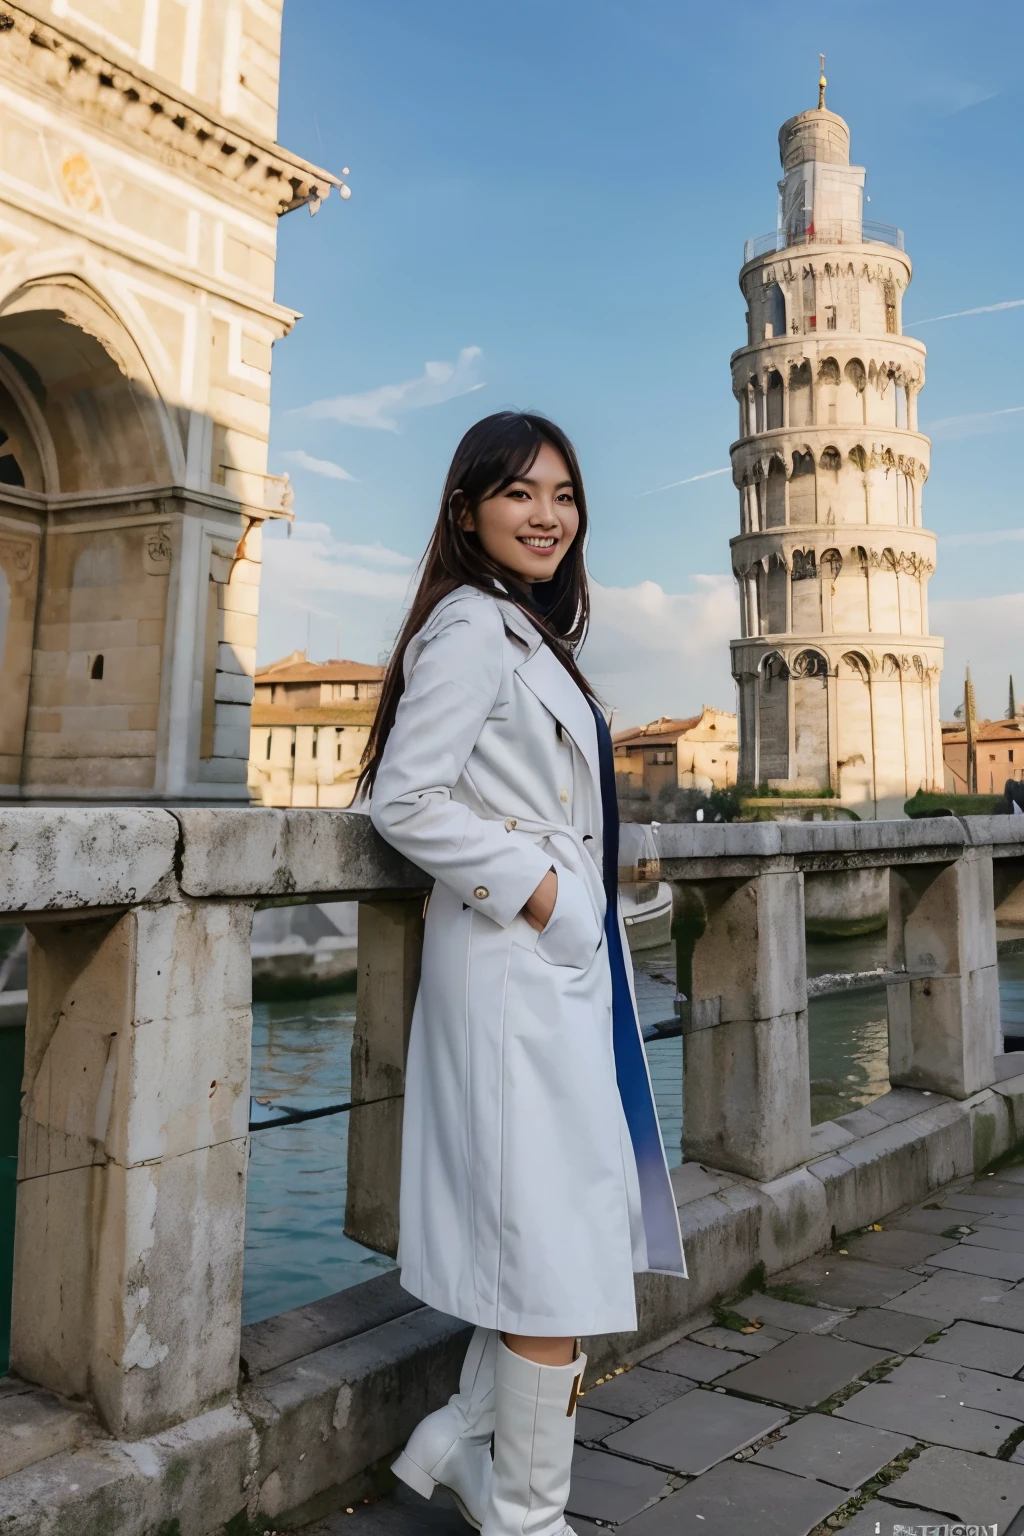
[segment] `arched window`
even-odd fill
[[[841,466],[841,454],[835,446],[830,445],[823,449],[820,460],[820,468],[837,473]]]
[[[816,487],[814,457],[811,451],[795,452],[793,456],[793,468],[789,491],[790,525],[811,524],[816,521]]]
[[[769,373],[767,381],[767,397],[766,401],[767,411],[767,430],[780,429],[783,424],[783,382],[781,374],[774,370]]]
[[[816,579],[818,574],[815,550],[794,550],[792,576],[793,581]]]
[[[862,445],[856,445],[848,451],[848,458],[850,462],[854,464],[861,473],[866,473],[868,466],[868,456]]]
[[[93,660],[90,672],[90,677],[94,680],[102,680],[104,675],[104,658],[102,654],[97,654]]]
[[[784,527],[786,523],[786,479],[784,465],[779,457],[773,457],[769,466],[766,493],[766,523],[769,528]]]
[[[833,582],[838,579],[842,569],[843,561],[839,550],[831,547],[823,552],[821,559],[822,574]]]
[[[786,316],[784,296],[781,288],[776,282],[766,286],[764,294],[764,309],[765,321],[764,332],[765,338],[786,336]]]
[[[827,660],[823,654],[810,650],[804,650],[797,654],[791,664],[791,671],[794,678],[814,678],[827,679],[829,671]]]
[[[821,360],[818,373],[818,384],[823,385],[838,385],[840,381],[840,372],[838,363],[835,358],[828,357]]]
[[[791,365],[789,377],[789,426],[796,428],[811,424],[811,370],[809,361],[805,360],[800,363]]]

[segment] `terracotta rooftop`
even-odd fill
[[[634,745],[673,745],[681,734],[699,724],[704,711],[700,714],[685,719],[662,717],[644,726],[631,728],[614,734],[613,741],[615,746]]]
[[[305,652],[297,651],[286,657],[258,668],[255,675],[255,681],[281,683],[296,682],[347,682],[382,681],[385,671],[384,667],[342,659],[333,659],[320,663],[308,662]]]
[[[1017,740],[1024,734],[1024,718],[978,722],[975,739],[980,742],[984,741]],[[966,742],[966,730],[961,721],[942,722],[942,738],[944,743]]]
[[[270,705],[255,701],[251,708],[251,727],[291,726],[302,725],[329,727],[361,725],[366,726],[372,725],[376,711],[377,701],[373,699],[367,701],[343,700],[324,705],[301,706],[281,705]]]

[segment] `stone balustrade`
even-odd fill
[[[238,1390],[251,1035],[250,926],[256,904],[265,899],[355,899],[360,903],[357,1021],[353,1058],[353,1098],[385,1101],[351,1114],[346,1232],[371,1247],[395,1252],[404,1052],[417,980],[427,877],[380,842],[365,816],[321,809],[30,809],[0,811],[0,912],[26,922],[30,936],[29,993],[15,1257],[12,1368],[21,1378],[92,1406],[105,1430],[120,1440],[138,1439],[231,1403]],[[1002,1078],[994,910],[1024,882],[1024,820],[996,817],[918,821],[663,826],[657,835],[662,877],[677,886],[681,986],[691,999],[684,1027],[684,1149],[687,1159],[767,1187],[830,1149],[812,1138],[809,1105],[804,885],[818,875],[880,866],[890,869],[890,1078],[893,1085],[968,1102]],[[715,1276],[700,1277],[700,1244],[690,1260],[701,1304],[715,1291]],[[664,1308],[672,1283],[651,1279]]]

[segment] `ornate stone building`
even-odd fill
[[[742,637],[732,643],[733,672],[739,688],[740,781],[813,791],[830,788],[861,815],[894,815],[919,787],[942,789],[943,771],[938,695],[943,643],[928,633],[927,584],[935,564],[935,536],[923,527],[922,492],[928,472],[930,443],[917,428],[918,394],[924,383],[925,347],[902,332],[902,302],[912,271],[900,230],[862,219],[863,168],[849,165],[849,126],[825,107],[823,77],[818,107],[787,120],[779,134],[782,169],[778,231],[747,244],[739,281],[748,306],[748,341],[730,360],[741,431],[731,450],[733,477],[740,494],[741,534],[732,540],[732,565],[740,589]]]
[[[282,0],[4,0],[0,5],[0,799],[245,800],[263,522],[289,513],[288,483],[267,475],[271,349],[298,317],[274,298],[276,227],[280,214],[320,200],[342,183],[275,144]]]

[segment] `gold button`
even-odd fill
[[[564,788],[559,791],[559,797],[561,802],[566,803],[569,801],[569,791]]]
[[[474,895],[478,900],[483,900],[487,899],[489,895],[489,891],[486,887],[481,885],[475,888]]]
[[[517,825],[517,819],[510,817],[505,820],[504,824],[506,831],[511,831],[515,829]]]

